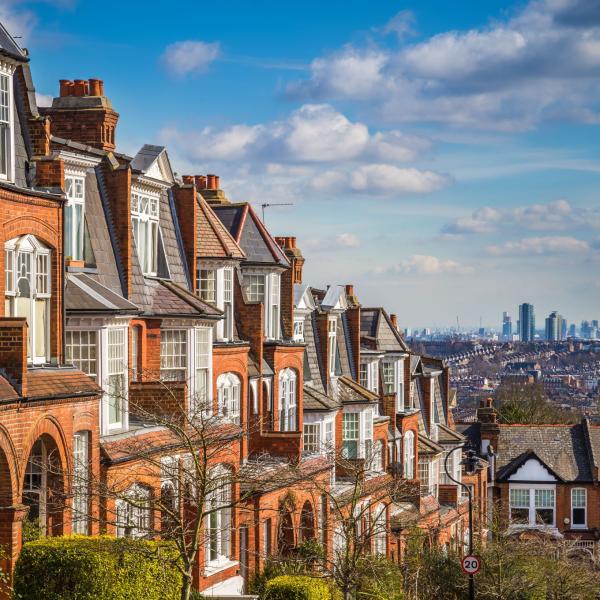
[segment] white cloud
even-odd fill
[[[404,44],[397,50],[369,45],[366,49],[349,44],[328,56],[313,60],[309,79],[292,83],[287,90],[292,96],[316,99],[342,98],[364,101],[379,116],[384,116],[391,122],[415,121],[440,122],[462,127],[508,131],[534,128],[540,121],[563,119],[594,123],[600,122],[599,102],[600,98],[600,11],[597,0],[532,0],[511,17],[478,29],[443,32],[418,43]],[[405,21],[399,19],[400,33],[406,29]]]
[[[3,0],[0,4],[0,21],[11,36],[19,38],[15,40],[20,46],[29,39],[37,23],[37,19],[34,13],[30,10],[23,8],[21,0]]]
[[[474,268],[462,264],[453,260],[442,260],[434,256],[426,255],[413,255],[408,258],[401,260],[398,264],[391,268],[391,272],[409,274],[437,275],[446,273],[453,274],[467,274],[473,272]]]
[[[589,242],[569,236],[547,236],[545,237],[534,237],[526,238],[516,241],[510,241],[500,245],[494,245],[488,246],[487,250],[489,254],[497,256],[508,255],[521,255],[525,256],[536,255],[577,254],[589,252],[591,248]]]
[[[168,46],[167,46],[161,58],[162,62],[170,73],[177,77],[183,77],[190,74],[196,74],[205,72],[210,64],[220,56],[220,46],[218,42],[210,43],[197,40],[178,41]]]
[[[53,100],[53,96],[49,95],[43,94],[36,92],[35,97],[36,95],[36,101],[38,106],[42,107],[46,107],[51,106]]]
[[[360,167],[351,174],[351,188],[356,191],[367,192],[371,191],[375,193],[390,194],[419,193],[429,193],[440,189],[450,183],[449,177],[432,171],[424,171],[413,168],[402,168],[387,164],[368,164]]]
[[[335,236],[336,243],[342,246],[354,248],[360,246],[360,241],[359,237],[354,234],[348,233],[342,233]]]
[[[414,28],[414,24],[415,20],[414,15],[410,10],[402,10],[389,20],[382,30],[384,34],[395,34],[400,41],[415,33]]]
[[[565,199],[559,199],[545,204],[535,204],[510,209],[500,210],[489,207],[480,208],[473,212],[471,216],[460,217],[444,225],[441,231],[442,236],[447,239],[457,239],[467,234],[475,234],[490,233],[503,229],[523,229],[533,231],[563,231],[575,228],[600,229],[600,206],[586,209],[574,206]]]

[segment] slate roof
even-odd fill
[[[198,217],[197,256],[205,258],[219,257],[220,258],[231,258],[244,259],[246,255],[207,202],[203,199],[201,195],[198,195],[198,202],[199,206]]]
[[[465,437],[457,431],[451,429],[445,425],[441,424],[438,424],[438,441],[441,443],[448,443],[457,444],[465,441]]]
[[[6,29],[2,23],[0,23],[0,53],[21,61],[25,61],[28,60],[25,54],[11,35]]]
[[[580,423],[573,425],[499,425],[498,447],[496,449],[496,476],[499,481],[508,476],[514,471],[515,463],[520,464],[524,456],[532,452],[560,478],[566,481],[592,481],[592,460],[589,449],[585,425]]]
[[[277,265],[289,268],[289,262],[283,251],[266,229],[252,208],[248,203],[216,205],[212,207],[214,211],[236,242],[240,246],[249,262],[268,265]]]
[[[402,337],[392,323],[386,311],[382,308],[361,308],[361,337],[375,344],[375,349],[382,351],[393,352],[408,352],[409,350]]]
[[[151,288],[151,303],[147,308],[148,313],[157,316],[199,316],[211,318],[217,318],[221,317],[223,313],[212,305],[203,301],[198,297],[190,292],[185,288],[174,282],[162,279],[149,279],[147,282],[147,287]]]
[[[419,455],[425,455],[432,456],[440,454],[444,451],[443,447],[438,444],[429,438],[419,433],[418,438],[418,447]]]
[[[336,401],[337,400],[342,403],[371,403],[378,402],[378,396],[351,379],[345,376],[337,377]]]
[[[94,381],[80,370],[68,366],[66,367],[35,368],[27,371],[26,378],[27,393],[26,398],[31,400],[40,399],[62,397],[94,396],[103,392]],[[0,401],[7,400],[15,400],[20,397],[10,383],[4,376],[0,376]]]
[[[304,410],[311,411],[332,411],[341,408],[341,405],[327,395],[319,391],[315,388],[309,385],[304,385]]]
[[[101,284],[90,276],[82,273],[67,273],[66,277],[65,296],[65,307],[67,311],[78,312],[107,312],[134,313],[139,312],[138,307],[134,304]]]

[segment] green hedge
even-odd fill
[[[103,536],[97,537],[71,536],[63,537],[45,538],[25,544],[16,564],[13,599],[18,600],[121,600],[177,600],[180,596],[181,576],[171,560],[177,556],[173,545],[169,543],[132,540]]]
[[[271,579],[266,586],[265,600],[331,600],[331,596],[328,584],[324,580],[313,578],[306,576],[298,576],[284,575]]]

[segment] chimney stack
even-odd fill
[[[0,317],[0,370],[9,381],[9,382],[21,396],[27,396],[27,342],[28,338],[26,317]]]
[[[390,314],[390,320],[392,324],[396,330],[398,329],[397,316],[396,314]]]
[[[290,236],[280,236],[275,238],[275,240],[282,249],[290,262],[292,275],[292,284],[302,284],[302,273],[305,260],[300,250],[296,245],[296,237]]]
[[[40,113],[50,118],[52,135],[87,145],[107,151],[115,151],[115,132],[119,115],[114,111],[110,102],[104,95],[104,82],[99,79],[92,78],[88,80],[78,79],[73,81],[64,79],[60,80],[60,95],[54,99],[51,107],[39,107]]]

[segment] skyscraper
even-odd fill
[[[503,312],[502,329],[502,338],[505,340],[512,340],[512,321],[510,316],[507,312]]]
[[[576,327],[575,323],[573,323],[569,326],[569,330],[568,333],[569,337],[576,337],[577,333]]]
[[[534,341],[535,336],[535,320],[534,305],[527,303],[523,303],[519,307],[520,340],[524,342]]]
[[[553,311],[545,320],[545,339],[549,341],[558,341],[563,339],[563,329],[564,319],[557,311]]]

